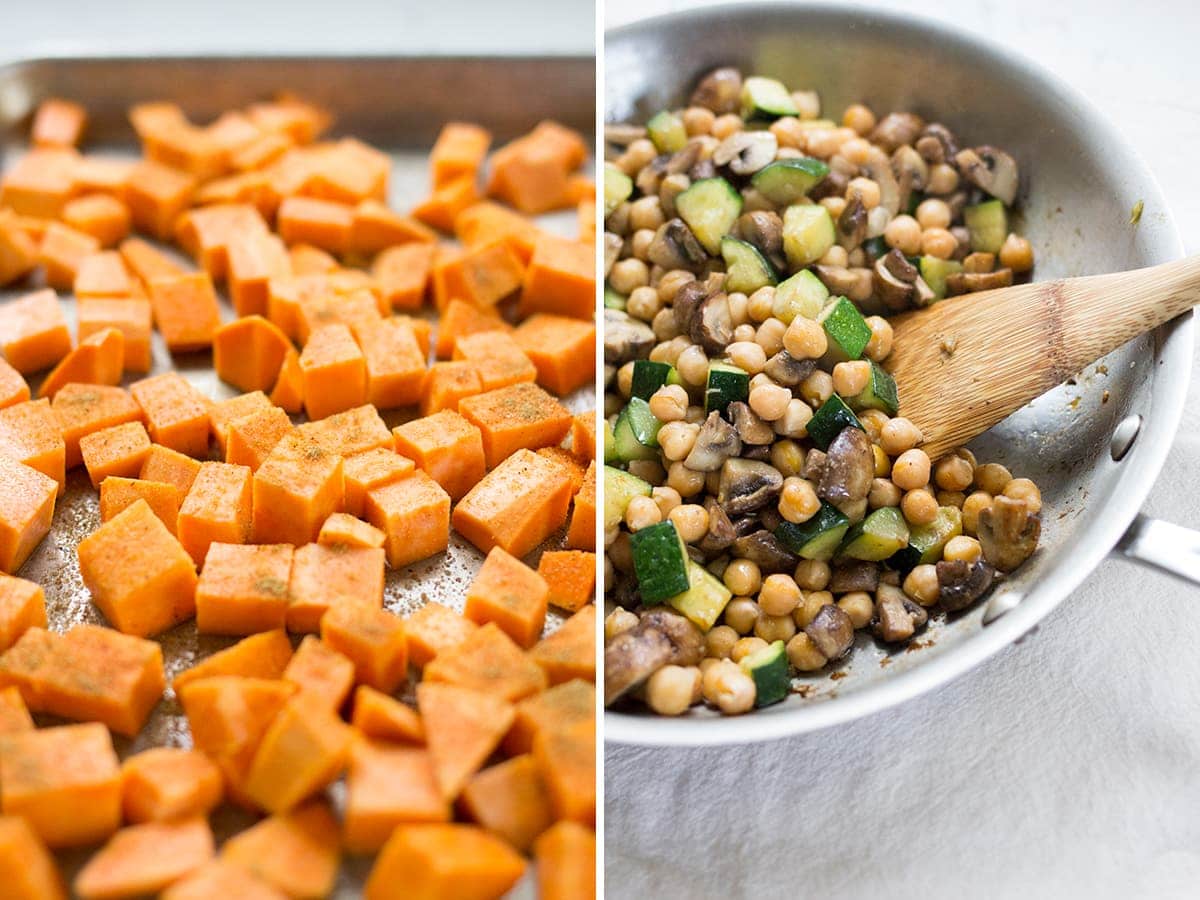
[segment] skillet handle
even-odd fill
[[[1114,553],[1139,564],[1176,577],[1191,584],[1200,586],[1200,532],[1139,514],[1131,524],[1114,549]]]

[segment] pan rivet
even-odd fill
[[[1120,461],[1128,452],[1139,434],[1143,420],[1141,415],[1135,414],[1124,418],[1114,430],[1110,445],[1111,458],[1115,461]]]

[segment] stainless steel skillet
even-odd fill
[[[971,36],[908,16],[834,6],[777,4],[718,7],[643,21],[606,34],[606,122],[640,119],[684,99],[698,75],[726,63],[818,91],[828,112],[860,100],[880,112],[907,108],[944,122],[967,141],[1000,145],[1018,158],[1022,168],[1020,229],[1036,247],[1038,278],[1100,273],[1154,264],[1182,256],[1182,245],[1154,177],[1087,100],[1023,58]],[[674,720],[614,711],[605,714],[606,737],[620,743],[691,746],[763,740],[809,731],[873,713],[945,684],[1029,631],[1110,555],[1123,556],[1200,584],[1200,535],[1140,516],[1138,512],[1160,470],[1179,423],[1191,365],[1195,323],[1187,315],[1128,345],[1002,423],[971,446],[982,460],[997,461],[1040,484],[1044,497],[1042,546],[1028,563],[980,606],[951,619],[936,620],[906,649],[888,651],[863,634],[848,661],[833,671],[797,680],[798,692],[781,704],[735,719],[699,712]],[[1131,224],[1131,210],[1141,201],[1141,221]]]

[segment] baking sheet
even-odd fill
[[[594,127],[594,63],[590,57],[506,58],[323,58],[62,59],[21,62],[0,68],[0,166],[7,168],[27,149],[28,119],[42,98],[58,95],[84,104],[90,116],[84,151],[90,155],[132,157],[140,152],[125,112],[135,102],[166,99],[179,104],[194,122],[205,123],[224,111],[288,90],[320,104],[336,116],[330,135],[358,137],[389,153],[393,161],[389,200],[393,208],[407,210],[428,195],[428,151],[442,124],[450,118],[478,122],[493,131],[496,146],[525,132],[542,119],[552,118],[582,132],[590,145]],[[75,549],[80,540],[99,526],[98,496],[81,466],[68,473],[66,490],[57,503],[52,529],[18,574],[44,586],[50,629],[61,632],[80,622],[105,623],[81,581]],[[387,569],[384,606],[405,617],[431,599],[461,610],[465,591],[484,558],[478,550],[452,530],[448,550],[403,569]],[[170,687],[136,739],[113,736],[120,757],[154,746],[190,746],[187,722]],[[157,637],[163,648],[167,680],[237,639],[197,634],[193,620]],[[215,377],[209,353],[170,356],[158,333],[153,334],[153,375],[175,368],[210,398],[222,399],[239,393]],[[345,857],[334,897],[357,898],[374,857]],[[218,842],[252,823],[258,817],[224,805],[211,819]],[[544,228],[570,237],[578,233],[575,213],[568,211],[539,218]],[[562,401],[576,413],[594,408],[594,389],[584,386]],[[91,854],[90,850],[58,854],[68,877]],[[390,428],[416,416],[415,408],[381,413]],[[42,286],[33,282],[0,292],[0,304]],[[511,896],[533,896],[532,878],[526,877]],[[74,333],[74,301],[66,294],[60,296]],[[556,629],[564,617],[551,610],[545,631]],[[341,781],[329,792],[336,807],[343,800]],[[222,291],[222,320],[229,321],[234,314]],[[552,537],[543,547],[560,546],[562,534]],[[55,724],[53,717],[38,717],[39,724]],[[41,376],[29,380],[35,395]],[[526,561],[536,564],[540,547]],[[143,376],[125,377],[124,387]]]

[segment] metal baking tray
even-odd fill
[[[389,201],[394,208],[408,210],[429,193],[427,154],[443,122],[453,119],[477,122],[492,130],[496,147],[549,117],[580,131],[589,141],[594,133],[595,87],[594,62],[591,57],[458,57],[62,58],[19,61],[0,67],[0,167],[7,168],[27,149],[28,121],[40,100],[54,96],[80,101],[90,116],[83,151],[116,158],[138,156],[139,147],[126,114],[133,103],[165,99],[179,104],[192,121],[204,124],[223,112],[287,90],[322,105],[335,116],[330,135],[355,135],[390,154],[393,160]],[[52,529],[18,574],[44,586],[51,630],[61,631],[81,622],[104,623],[82,582],[75,552],[79,540],[99,526],[98,498],[81,466],[69,472],[66,491],[57,503]],[[481,563],[483,554],[452,531],[448,550],[404,569],[387,571],[384,606],[405,616],[432,599],[461,610],[463,594]],[[180,705],[169,688],[141,733],[133,740],[113,735],[120,757],[157,745],[189,746],[190,737]],[[235,642],[233,638],[198,635],[193,621],[160,635],[168,681],[200,659]],[[175,367],[208,396],[218,400],[238,393],[215,377],[208,353],[170,356],[158,333],[154,334],[152,375]],[[357,898],[374,857],[345,856],[333,897]],[[211,819],[218,842],[255,821],[252,815],[224,806]],[[548,229],[569,236],[577,233],[573,211],[543,216],[538,222]],[[563,400],[576,412],[595,408],[595,391],[585,386]],[[65,873],[71,877],[91,850],[58,854]],[[42,285],[32,282],[0,291],[0,305]],[[414,409],[383,412],[389,428],[416,415]],[[511,896],[533,897],[532,879],[528,875]],[[70,295],[60,295],[74,329],[74,303]],[[343,800],[340,781],[329,792],[335,807]],[[233,318],[233,310],[222,295],[222,320]],[[563,617],[551,611],[546,631],[556,628]],[[40,725],[53,723],[52,717],[38,717]],[[40,378],[30,379],[35,395]]]

